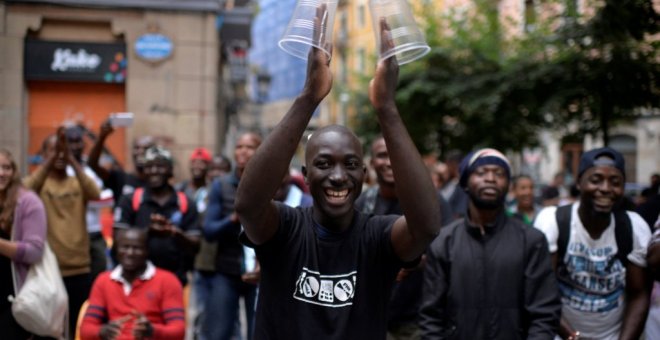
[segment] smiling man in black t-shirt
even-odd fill
[[[314,207],[293,209],[272,201],[281,179],[285,174],[304,131],[316,107],[330,91],[332,84],[328,56],[318,49],[313,49],[309,56],[306,85],[286,115],[261,146],[246,168],[237,191],[235,207],[245,231],[242,241],[255,248],[261,265],[261,278],[254,335],[254,339],[385,339],[387,305],[392,284],[402,263],[416,259],[436,236],[440,225],[440,214],[434,188],[430,176],[401,119],[394,101],[398,72],[396,60],[392,58],[380,62],[368,92],[390,151],[394,176],[401,185],[396,188],[404,216],[375,216],[362,214],[354,209],[354,202],[360,196],[365,171],[361,143],[351,131],[341,126],[330,126],[319,129],[310,137],[306,151],[303,172],[314,200]],[[385,44],[392,44],[385,24],[381,26]]]
[[[156,267],[174,272],[184,286],[187,281],[186,273],[188,269],[186,260],[193,257],[199,249],[201,231],[197,221],[198,213],[194,201],[181,192],[177,192],[168,182],[172,175],[173,160],[169,151],[157,146],[152,146],[145,152],[145,172],[147,183],[146,188],[138,188],[132,193],[123,196],[115,210],[115,228],[138,228],[147,229],[149,233],[149,258]]]

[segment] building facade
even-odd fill
[[[357,91],[366,91],[363,78],[372,76],[376,58],[375,51],[376,45],[367,0],[341,0],[338,5],[334,34],[335,46],[332,66],[334,77],[333,92],[326,101],[328,122],[350,124],[351,118],[355,113],[354,107],[355,103],[350,93]],[[550,182],[555,174],[561,172],[565,174],[567,185],[574,178],[580,156],[583,151],[602,145],[602,141],[598,138],[587,137],[579,141],[568,141],[559,133],[551,131],[541,131],[540,138],[542,147],[511,155],[517,173],[527,173],[543,184]],[[628,164],[628,181],[648,185],[650,174],[660,171],[660,137],[660,120],[657,113],[629,124],[612,127],[610,145],[623,153]],[[558,4],[535,0],[500,0],[497,5],[504,31],[509,36],[521,35],[531,29],[538,20],[563,10]],[[418,2],[408,1],[412,6],[432,3],[435,11],[439,14],[452,10],[458,13],[469,11],[472,5],[472,0],[426,0]],[[576,10],[588,17],[596,12],[595,7],[596,2],[587,0],[574,0],[566,2]],[[660,10],[660,1],[653,0],[656,11]]]
[[[132,169],[130,153],[133,137],[152,134],[172,150],[177,160],[175,172],[179,177],[188,176],[187,158],[193,148],[201,146],[218,151],[224,138],[220,134],[225,131],[222,104],[218,99],[219,85],[220,42],[216,18],[222,9],[223,1],[127,0],[101,1],[59,0],[0,1],[0,116],[0,145],[9,149],[15,154],[23,169],[38,153],[42,140],[62,124],[79,124],[95,135],[100,125],[111,113],[128,112],[134,113],[134,122],[130,127],[118,128],[108,141],[109,149],[122,166]]]

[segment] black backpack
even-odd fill
[[[616,256],[621,262],[625,268],[628,263],[627,255],[632,251],[633,245],[633,238],[632,225],[628,214],[623,210],[613,210],[615,221],[615,237],[618,250]],[[570,235],[571,217],[572,205],[566,205],[557,208],[555,215],[559,233],[557,243],[558,247],[557,252],[557,267],[564,266],[564,259]]]

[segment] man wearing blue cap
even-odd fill
[[[505,211],[505,200],[510,180],[510,165],[506,157],[497,150],[487,148],[471,153],[464,158],[460,166],[460,187],[467,192],[469,199],[466,217],[442,228],[439,235],[429,247],[425,270],[424,297],[420,311],[420,325],[423,339],[552,339],[559,325],[561,304],[547,246],[547,242],[542,233],[526,225],[517,218],[508,217]]]
[[[544,232],[548,240],[554,266],[559,282],[562,304],[562,317],[559,336],[566,339],[577,339],[582,337],[592,339],[639,339],[648,311],[650,291],[647,285],[646,262],[647,247],[651,236],[649,227],[637,213],[622,210],[617,206],[623,196],[625,179],[625,163],[622,155],[613,149],[605,147],[591,150],[583,154],[580,161],[577,179],[580,195],[579,201],[571,205],[560,207],[549,207],[540,212],[534,226]]]

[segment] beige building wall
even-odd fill
[[[38,38],[46,40],[107,42],[112,41],[125,41],[128,60],[125,87],[126,110],[135,114],[135,124],[126,131],[126,152],[130,154],[130,146],[134,137],[144,135],[152,135],[160,138],[173,152],[177,160],[175,173],[178,178],[188,177],[187,160],[194,147],[203,146],[215,151],[223,137],[216,134],[224,130],[223,119],[218,119],[217,94],[218,90],[219,39],[215,24],[216,13],[178,11],[90,9],[41,5],[6,5],[0,2],[0,109],[0,145],[11,149],[21,163],[26,164],[28,134],[27,119],[29,98],[23,74],[23,44],[28,31],[32,31]],[[138,37],[151,31],[155,31],[170,38],[174,45],[172,57],[156,64],[139,59],[133,48]],[[95,126],[88,126],[94,131],[98,131],[99,121]],[[132,169],[132,164],[126,164],[126,169]]]

